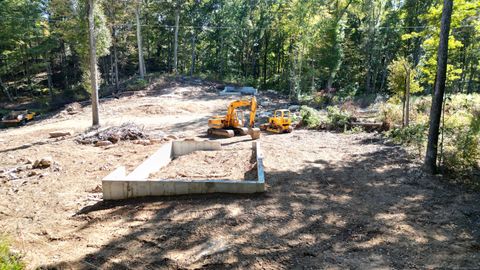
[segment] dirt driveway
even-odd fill
[[[30,268],[40,267],[66,269],[217,269],[230,268],[253,269],[316,269],[320,268],[389,269],[419,268],[480,269],[480,195],[446,183],[442,179],[424,175],[415,161],[411,160],[401,147],[385,144],[379,136],[371,134],[340,134],[300,130],[284,135],[262,135],[268,191],[264,194],[242,196],[222,194],[139,199],[119,202],[103,202],[101,196],[101,179],[119,164],[132,168],[160,146],[145,146],[124,142],[113,148],[105,149],[76,144],[71,138],[62,140],[46,140],[49,131],[68,128],[81,132],[88,128],[90,121],[88,106],[84,112],[76,115],[49,119],[21,128],[0,132],[0,169],[15,165],[27,158],[35,159],[48,155],[58,162],[58,166],[43,171],[38,175],[9,181],[0,179],[0,229],[12,238],[16,250],[24,253]],[[146,125],[150,131],[189,136],[203,133],[209,115],[223,110],[229,101],[206,92],[200,87],[176,85],[156,91],[154,95],[128,97],[102,102],[103,123],[114,124],[130,121]],[[245,148],[250,142],[247,137],[219,140],[228,148]]]

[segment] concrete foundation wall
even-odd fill
[[[131,173],[127,175],[124,167],[120,167],[111,173],[102,180],[103,196],[103,200],[117,200],[137,197],[154,196],[163,196],[187,194],[218,193],[256,193],[265,191],[265,182],[263,164],[263,156],[259,142],[253,142],[252,149],[255,153],[257,161],[257,179],[243,181],[233,180],[188,180],[166,179],[147,179],[151,173],[155,173],[170,162],[172,158],[193,152],[199,150],[221,150],[221,144],[214,142],[177,141],[165,144]]]
[[[150,174],[159,171],[163,167],[167,165],[173,158],[172,147],[172,142],[168,142],[160,147],[160,149],[158,150],[151,156],[140,165],[132,172],[127,176],[127,179],[135,180],[144,179],[148,178]]]
[[[190,152],[199,151],[206,151],[221,150],[221,144],[217,142],[201,141],[174,141],[172,147],[173,153],[173,157],[175,158],[184,155],[192,153]]]

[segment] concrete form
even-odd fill
[[[149,175],[158,171],[169,163],[174,158],[199,150],[210,151],[221,150],[221,145],[217,142],[204,141],[200,142],[196,141],[173,141],[163,145],[151,156],[141,164],[137,168],[127,175],[125,167],[120,167],[112,172],[102,180],[103,200],[116,200],[149,196],[163,196],[187,194],[216,193],[256,193],[265,191],[265,183],[263,163],[263,157],[259,142],[252,142],[252,150],[256,156],[257,166],[257,179],[247,180],[189,180],[167,179],[148,179]]]

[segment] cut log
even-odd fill
[[[49,134],[50,138],[54,138],[68,136],[72,135],[72,132],[70,131],[53,131],[55,132],[50,132]]]

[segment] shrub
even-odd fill
[[[346,130],[348,124],[349,124],[351,117],[351,115],[347,112],[335,106],[331,106],[327,107],[327,123],[331,129],[341,130],[340,129]]]
[[[350,100],[354,98],[356,96],[359,89],[358,83],[353,83],[355,84],[350,84],[339,90],[337,96],[338,96],[343,100]]]
[[[480,111],[474,111],[471,116],[469,125],[465,128],[458,128],[452,135],[453,139],[449,141],[445,144],[443,165],[447,170],[458,173],[467,172],[474,168],[478,169],[480,158]]]
[[[413,102],[414,106],[413,106],[415,110],[419,113],[425,114],[429,114],[431,106],[432,99],[428,96],[429,97],[422,97],[414,100]]]
[[[408,76],[406,71],[409,70],[410,82],[410,94],[421,92],[423,90],[416,78],[417,73],[410,62],[405,58],[402,57],[398,59],[391,62],[388,68],[389,73],[388,78],[388,85],[391,92],[396,96],[403,99],[405,94],[406,86],[406,80]]]
[[[313,98],[313,105],[316,107],[322,108],[331,103],[331,98],[327,93],[323,92],[319,92],[315,94]]]
[[[10,250],[8,242],[5,239],[5,237],[0,236],[0,270],[17,270],[24,269],[25,267],[24,263],[21,261],[21,257],[17,255],[12,253]]]
[[[300,95],[299,99],[299,103],[303,105],[305,105],[310,104],[313,100],[313,96],[311,95]]]
[[[126,86],[126,90],[131,91],[136,91],[145,88],[148,84],[148,82],[146,80],[142,79],[137,79],[131,82]]]
[[[365,129],[362,127],[357,126],[353,127],[345,133],[352,134],[356,134],[360,133],[365,132]]]
[[[321,122],[320,116],[316,110],[310,107],[306,106],[301,106],[300,111],[300,115],[302,120],[302,124],[308,127],[309,128],[317,128],[320,126]]]
[[[423,157],[423,151],[427,136],[427,129],[428,129],[427,125],[421,124],[413,124],[403,128],[394,128],[384,134],[390,138],[396,143],[400,144],[404,144],[414,146],[418,152],[419,157]]]
[[[394,126],[391,124],[401,124],[402,120],[402,110],[401,105],[388,102],[384,103],[380,106],[380,120],[384,123],[388,124],[390,126]]]
[[[455,94],[447,96],[444,110],[446,115],[442,118],[443,146],[443,151],[439,153],[441,161],[442,167],[446,172],[454,176],[468,176],[462,178],[467,179],[472,183],[480,186],[480,181],[472,182],[480,170],[480,95],[476,94]],[[390,138],[395,142],[415,146],[420,158],[424,158],[424,152],[427,139],[427,128],[429,124],[429,116],[431,104],[431,96],[413,97],[410,112],[410,126],[402,129],[397,128],[385,133],[386,136]],[[382,121],[392,124],[401,124],[402,114],[402,108],[398,98],[393,98],[386,103],[382,104],[380,108]]]

